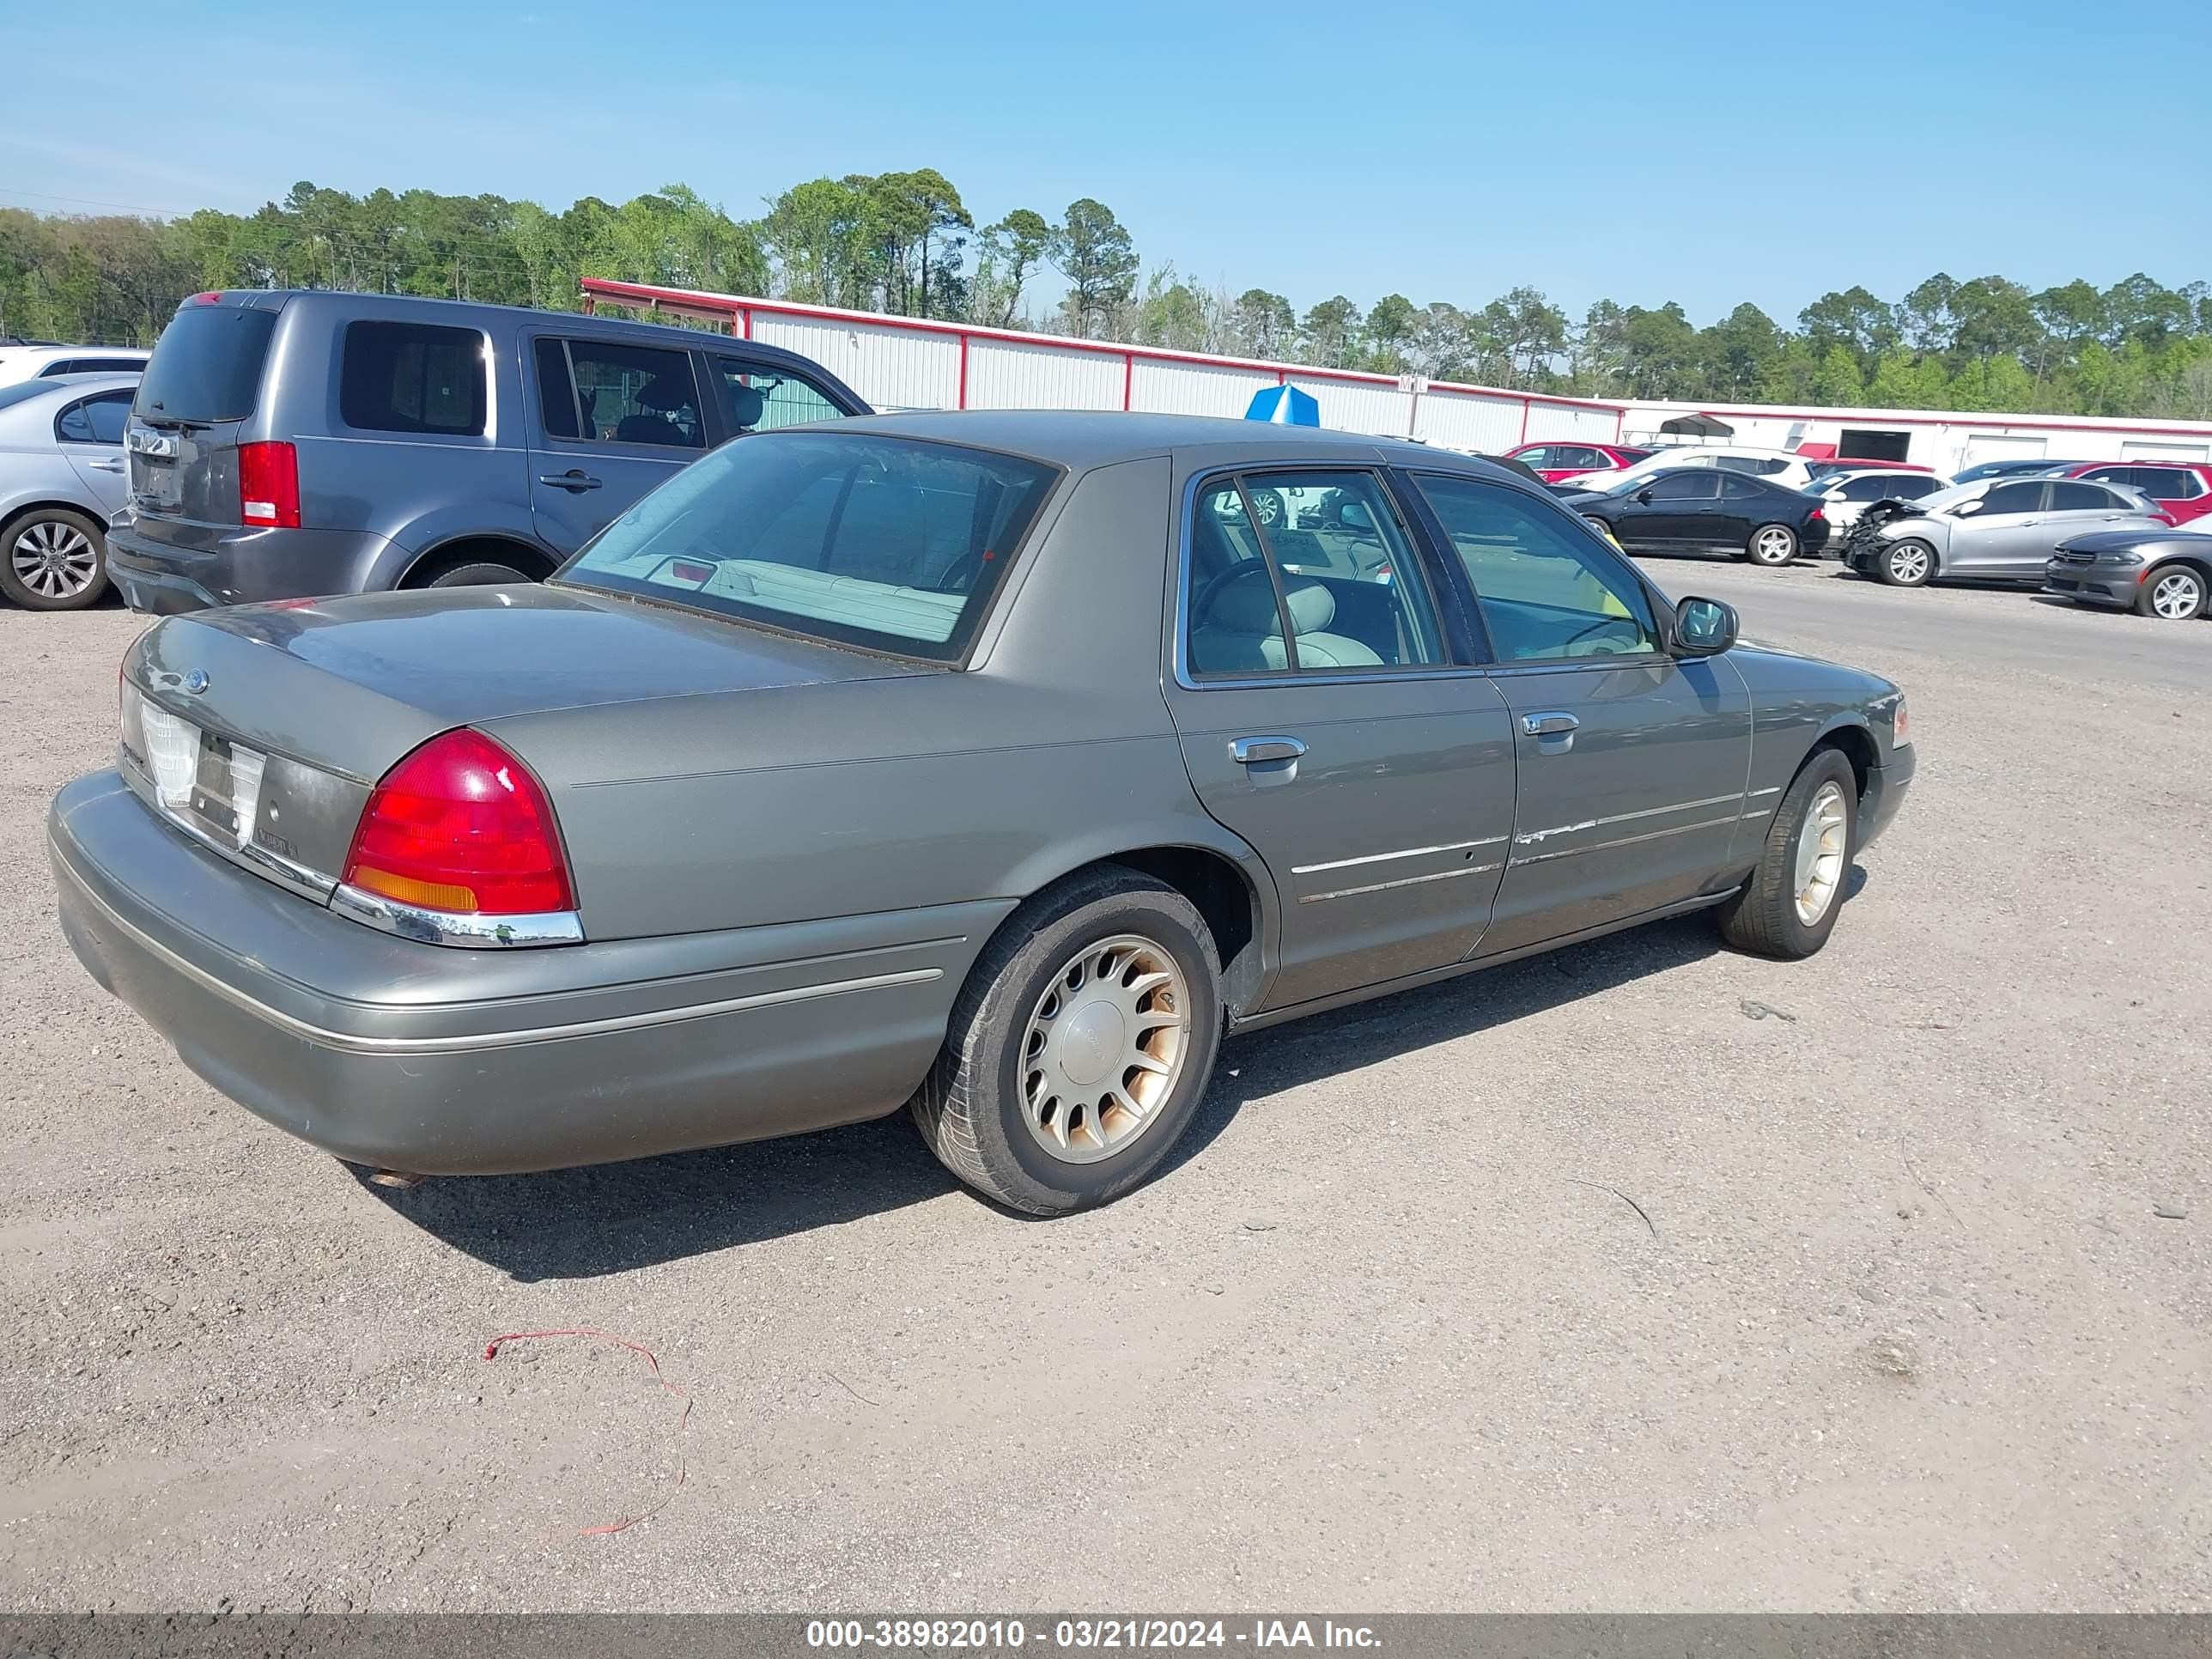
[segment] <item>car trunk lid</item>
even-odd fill
[[[133,646],[125,659],[121,769],[131,786],[159,813],[222,855],[306,894],[328,897],[371,788],[401,757],[440,732],[538,711],[944,672],[614,596],[525,585],[383,593],[205,611],[164,619]]]

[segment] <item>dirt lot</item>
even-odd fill
[[[1778,573],[1674,564],[1661,580],[1737,601],[1752,635],[1863,662],[1909,687],[1921,779],[1825,955],[1790,967],[1727,955],[1694,918],[1234,1043],[1184,1158],[1160,1182],[1107,1212],[1043,1224],[1001,1215],[954,1188],[901,1119],[795,1141],[576,1173],[380,1191],[219,1098],[76,968],[55,929],[40,820],[53,790],[109,753],[115,661],[137,623],[117,609],[61,618],[0,610],[9,714],[0,768],[0,1605],[20,1608],[743,1608],[2212,1609],[2212,1098],[2204,1058],[2212,946],[2212,629],[2069,611],[2016,594],[1877,590],[1820,566]],[[614,1535],[574,1535],[667,1496],[681,1407],[623,1349],[556,1340],[482,1354],[501,1332],[594,1325],[647,1344],[691,1401],[682,1486],[653,1519]]]

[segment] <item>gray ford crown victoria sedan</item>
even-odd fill
[[[1894,815],[1914,767],[1900,692],[1872,674],[1736,642],[1734,612],[1711,600],[1668,601],[1572,513],[1504,468],[1388,441],[1237,422],[1132,414],[975,413],[872,418],[745,437],[711,453],[629,510],[544,586],[399,592],[208,611],[161,622],[125,660],[118,764],[66,787],[49,820],[63,927],[90,974],[158,1027],[196,1072],[255,1112],[348,1160],[413,1174],[521,1171],[725,1144],[871,1118],[908,1104],[939,1157],[981,1193],[1041,1214],[1107,1201],[1153,1170],[1195,1112],[1222,1036],[1667,915],[1710,907],[1731,942],[1780,958],[1819,950],[1835,923],[1852,859]]]

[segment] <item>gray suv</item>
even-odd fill
[[[125,428],[130,499],[108,531],[110,574],[132,609],[161,615],[240,603],[371,590],[541,580],[606,524],[698,455],[746,432],[867,412],[867,405],[821,367],[795,354],[725,336],[561,313],[412,298],[324,292],[246,291],[200,295],[183,304],[155,348]]]

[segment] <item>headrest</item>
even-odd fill
[[[665,413],[687,406],[690,401],[690,389],[672,376],[658,375],[647,382],[634,396],[634,401],[640,408]]]
[[[1242,578],[1225,586],[1215,598],[1207,623],[1237,632],[1266,636],[1276,635],[1280,628],[1272,585],[1254,576]],[[1329,590],[1319,582],[1292,578],[1285,583],[1293,634],[1306,634],[1325,629],[1334,617],[1334,600]]]
[[[764,411],[764,396],[758,388],[744,386],[737,386],[731,388],[732,417],[736,426],[741,428],[750,428],[757,424]]]

